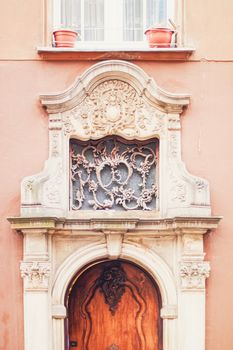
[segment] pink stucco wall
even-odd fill
[[[233,95],[233,42],[230,30],[232,23],[231,13],[233,9],[232,0],[227,0],[219,6],[218,2],[197,0],[188,2],[186,10],[186,32],[188,43],[196,45],[197,51],[189,62],[135,62],[157,81],[159,86],[172,92],[186,92],[192,95],[191,104],[182,117],[182,146],[183,158],[190,172],[207,179],[210,183],[213,214],[224,216],[218,230],[207,235],[205,241],[206,258],[211,262],[211,275],[207,283],[207,303],[206,338],[207,350],[231,350],[233,342],[232,326],[233,322],[233,255],[232,251],[233,243],[232,205],[233,191],[232,181],[233,173],[233,137],[232,99]],[[0,157],[1,161],[0,174],[0,274],[1,278],[0,289],[0,350],[23,350],[23,326],[22,283],[19,273],[19,262],[22,258],[22,237],[11,230],[6,217],[19,215],[20,183],[23,177],[39,172],[42,168],[48,152],[48,127],[46,114],[39,104],[38,94],[60,91],[68,87],[78,75],[91,65],[87,62],[54,62],[42,61],[36,52],[35,47],[43,42],[44,9],[41,2],[24,1],[8,0],[5,5],[5,9],[1,12],[3,28],[0,39],[1,46],[0,53]],[[221,33],[217,32],[214,16],[218,16],[218,27]],[[221,35],[226,28],[226,39]],[[28,33],[27,28],[35,29]],[[208,15],[211,7],[211,19]]]

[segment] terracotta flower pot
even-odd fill
[[[75,43],[77,39],[78,34],[76,31],[68,29],[60,29],[53,32],[54,38],[54,42],[56,47],[74,47]]]
[[[157,47],[164,48],[169,47],[171,46],[172,36],[174,32],[175,31],[169,28],[159,27],[155,28],[150,28],[145,31],[145,34],[147,38],[149,45],[149,47],[153,48]]]

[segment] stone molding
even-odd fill
[[[24,280],[25,290],[37,291],[46,290],[48,289],[49,284],[49,280],[51,268],[51,263],[47,261],[22,261],[20,265],[21,276]]]
[[[82,218],[72,218],[40,217],[12,217],[8,218],[13,229],[28,235],[32,234],[36,231],[41,231],[45,233],[54,234],[64,232],[71,234],[76,232],[79,234],[83,233],[83,235],[102,235],[109,232],[114,234],[118,233],[126,235],[127,234],[143,232],[141,236],[159,236],[163,235],[176,236],[187,235],[189,239],[189,244],[185,243],[185,252],[192,249],[190,242],[201,241],[202,243],[202,236],[209,230],[216,229],[221,218],[217,216],[205,217],[191,217],[157,218],[152,219],[151,217],[134,219],[129,218],[124,220],[122,217],[117,217],[117,213],[114,213],[114,219],[111,213],[105,211],[105,219],[98,218],[94,219],[93,218],[83,217],[85,213],[83,210],[82,214]]]
[[[170,304],[167,305],[163,307],[162,308],[160,312],[160,314],[161,318],[166,319],[173,319],[177,318],[178,313],[177,310],[177,305],[168,305]]]
[[[181,288],[185,290],[205,289],[205,281],[209,276],[210,270],[210,266],[209,262],[205,261],[181,261],[180,266]]]

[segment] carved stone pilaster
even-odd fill
[[[183,289],[205,289],[205,279],[209,277],[210,267],[209,262],[203,261],[184,261],[180,263],[180,267],[181,287]]]
[[[26,290],[36,290],[34,291],[42,290],[46,290],[48,289],[48,285],[51,268],[51,266],[50,262],[46,261],[40,262],[42,261],[29,261],[31,262],[26,261],[26,262],[22,261],[20,265],[21,277],[24,278],[24,285]]]

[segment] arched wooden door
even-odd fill
[[[162,350],[161,327],[161,320],[159,314],[160,306],[159,297],[157,289],[149,276],[141,269],[133,264],[122,261],[112,261],[97,264],[85,271],[75,282],[70,292],[68,299],[68,317],[69,349],[86,350]]]

